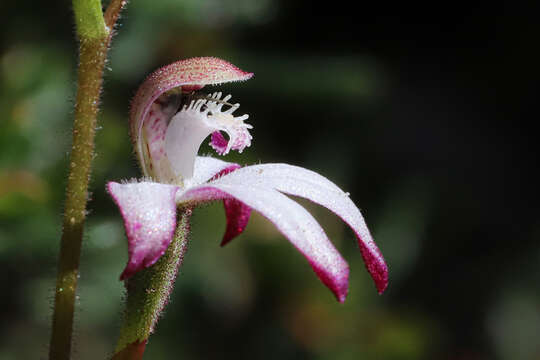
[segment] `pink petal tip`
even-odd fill
[[[344,301],[347,293],[349,268],[347,264],[331,243],[320,226],[310,214],[300,205],[281,193],[274,190],[258,187],[253,187],[248,184],[229,182],[229,176],[225,176],[212,182],[192,188],[182,194],[180,201],[186,201],[203,202],[224,199],[233,199],[241,202],[258,212],[272,222],[277,228],[305,257],[318,277],[334,294],[340,303]]]
[[[233,199],[225,199],[223,200],[227,221],[226,230],[222,241],[221,246],[225,245],[244,231],[249,221],[251,213],[251,208],[240,201]]]
[[[176,186],[147,182],[122,184],[111,182],[107,184],[108,191],[119,208],[123,218],[126,233],[128,240],[128,248],[129,258],[128,263],[120,277],[121,281],[127,279],[139,271],[152,265],[163,255],[173,238],[176,225],[176,210],[175,195],[178,189]]]
[[[388,268],[386,263],[379,250],[373,242],[366,244],[359,236],[358,241],[360,246],[360,250],[365,263],[366,268],[371,276],[375,284],[377,290],[380,295],[387,289],[389,279],[388,276]],[[367,246],[371,244],[371,249]]]

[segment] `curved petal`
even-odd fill
[[[144,158],[142,141],[140,141],[142,125],[146,120],[151,106],[161,95],[176,88],[181,88],[185,91],[192,91],[197,90],[207,85],[214,85],[229,82],[246,80],[252,77],[253,73],[244,72],[235,66],[223,60],[212,57],[200,57],[179,61],[161,68],[150,75],[139,88],[132,102],[130,117],[130,128],[133,142],[144,172],[146,174],[150,173]]]
[[[205,183],[211,179],[218,177],[233,171],[241,167],[239,164],[227,162],[213,157],[207,156],[199,156],[195,159],[194,168],[194,173],[192,179],[186,179],[186,186],[187,188]]]
[[[224,199],[223,202],[225,210],[226,218],[226,229],[221,244],[223,246],[242,233],[246,228],[250,218],[251,212],[251,208],[240,201],[230,198],[232,199]]]
[[[199,156],[195,161],[193,178],[186,181],[186,188],[188,188],[205,183],[211,179],[216,179],[240,168],[239,164],[226,162],[216,158]],[[221,244],[223,246],[244,231],[249,221],[251,212],[251,208],[241,202],[234,199],[225,199],[223,201],[226,217],[226,229]]]
[[[186,181],[186,188],[188,188],[205,183],[211,179],[216,179],[240,168],[239,164],[226,162],[216,158],[199,156],[195,161],[193,178]],[[223,201],[226,217],[226,229],[221,244],[223,246],[244,231],[249,221],[251,212],[251,208],[241,202],[234,199],[225,199]]]
[[[284,236],[288,238],[291,242],[306,258],[319,278],[335,295],[340,302],[344,302],[348,288],[348,278],[349,270],[347,264],[329,240],[323,230],[313,217],[301,206],[286,196],[272,189],[260,188],[243,184],[227,184],[216,182],[196,187],[188,190],[176,199],[180,202],[202,202],[214,200],[234,198],[255,210],[271,221]]]
[[[388,283],[388,269],[383,257],[372,237],[359,210],[350,199],[348,194],[344,192],[328,179],[312,171],[300,167],[283,164],[262,164],[241,168],[230,174],[219,179],[220,184],[246,184],[268,188],[272,188],[291,195],[303,197],[323,206],[335,213],[352,228],[356,235],[360,249],[368,271],[372,277],[379,293],[384,291]]]
[[[128,263],[121,276],[121,280],[127,279],[137,272],[152,265],[163,255],[173,238],[176,225],[176,205],[175,198],[178,188],[177,186],[146,182],[121,184],[114,182],[108,182],[107,187],[108,191],[119,208],[123,218],[127,237],[129,258]]]

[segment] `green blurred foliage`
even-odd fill
[[[314,214],[351,266],[350,293],[346,303],[340,306],[314,275],[301,255],[262,217],[254,215],[245,234],[223,249],[218,246],[224,227],[224,213],[219,203],[195,211],[191,245],[166,312],[148,346],[146,359],[315,359],[319,360],[388,359],[539,359],[540,347],[537,341],[540,293],[528,281],[540,279],[537,268],[515,270],[504,246],[488,253],[492,257],[477,264],[477,254],[461,258],[468,245],[453,239],[477,237],[476,205],[484,200],[462,194],[481,194],[460,179],[470,154],[456,149],[456,143],[482,147],[445,122],[447,110],[456,104],[415,101],[415,91],[432,93],[410,79],[402,90],[399,66],[385,60],[385,52],[374,47],[367,51],[358,47],[367,37],[350,18],[330,18],[304,13],[286,1],[212,0],[143,0],[130,3],[119,24],[107,67],[91,187],[92,192],[82,257],[75,340],[76,359],[103,359],[112,353],[120,322],[124,289],[118,278],[127,259],[127,247],[120,216],[105,191],[105,182],[139,176],[128,134],[127,116],[130,97],[148,72],[177,59],[205,55],[221,57],[257,75],[248,82],[223,87],[238,99],[254,127],[254,145],[243,154],[231,154],[225,159],[245,164],[261,162],[289,162],[318,171],[346,189],[361,209],[390,266],[390,287],[383,296],[378,296],[366,272],[351,233],[334,215],[305,201],[299,201]],[[12,16],[2,24],[0,63],[0,275],[2,283],[0,342],[0,360],[45,358],[47,351],[54,284],[76,75],[76,45],[67,1],[20,7],[7,4],[4,13]],[[512,257],[538,264],[538,247],[530,245]],[[471,220],[454,220],[453,207],[473,209]],[[437,116],[418,124],[416,118],[433,107]],[[538,225],[523,238],[538,239]],[[349,36],[338,31],[349,22]],[[489,270],[508,258],[498,272]],[[399,54],[401,49],[394,43],[387,45]],[[34,31],[19,26],[32,22]],[[486,283],[474,280],[475,270]],[[441,270],[436,263],[455,266]],[[208,145],[200,153],[211,153]],[[472,132],[477,125],[467,124]]]

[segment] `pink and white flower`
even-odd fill
[[[263,164],[244,167],[214,158],[197,156],[200,145],[207,137],[211,137],[210,145],[221,155],[235,149],[240,152],[251,144],[250,125],[245,123],[248,115],[235,116],[239,104],[230,103],[231,95],[223,97],[219,92],[203,97],[194,93],[204,86],[249,79],[254,74],[244,72],[225,61],[214,58],[193,58],[169,65],[151,74],[139,89],[133,101],[130,121],[133,143],[144,174],[143,180],[120,183],[110,182],[107,187],[123,217],[128,241],[129,261],[120,279],[127,279],[138,271],[154,264],[164,253],[172,240],[176,226],[176,207],[191,207],[210,201],[223,200],[227,221],[223,245],[241,233],[247,225],[252,209],[257,211],[273,223],[282,234],[304,255],[319,278],[342,303],[347,295],[349,269],[347,264],[329,240],[317,221],[302,206],[285,195],[291,195],[306,198],[336,213],[354,231],[368,271],[372,277],[380,294],[388,284],[387,266],[368,229],[360,212],[346,193],[325,177],[307,169],[285,164]]]

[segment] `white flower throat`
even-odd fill
[[[201,144],[208,136],[213,135],[210,144],[221,156],[227,154],[231,149],[242,152],[244,148],[250,146],[252,137],[249,132],[252,126],[243,122],[248,118],[247,114],[236,117],[233,113],[241,106],[237,104],[232,105],[227,102],[232,98],[230,94],[221,99],[222,93],[217,91],[208,98],[193,100],[188,105],[184,105],[181,110],[173,116],[176,100],[172,100],[173,105],[155,101],[143,126],[143,139],[146,143],[146,155],[149,161],[150,176],[161,182],[183,185],[184,180],[190,179],[193,175],[194,162]],[[225,132],[229,139],[225,138],[219,131]],[[223,110],[224,105],[229,108]]]

